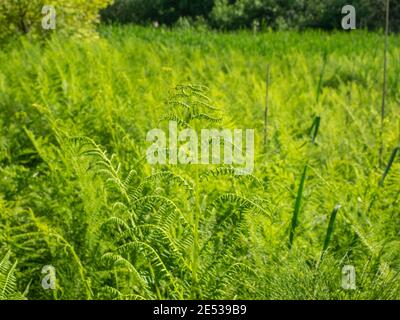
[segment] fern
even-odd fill
[[[3,258],[0,262],[0,300],[23,300],[25,299],[24,295],[17,291],[17,282],[15,274],[16,270],[17,262],[13,263],[10,262],[10,258],[11,254],[9,251]]]

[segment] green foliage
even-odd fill
[[[213,4],[213,0],[149,0],[145,1],[139,0],[122,0],[114,2],[114,4],[102,12],[103,20],[124,23],[148,23],[156,21],[162,24],[170,25],[178,22],[179,18],[189,18],[204,17],[208,15],[212,8]]]
[[[341,206],[340,205],[336,205],[331,214],[327,231],[326,236],[325,238],[322,252],[321,257],[322,258],[329,246],[330,240],[331,240],[334,228],[334,224],[337,216],[338,211],[339,211]]]
[[[360,28],[379,29],[384,27],[384,20],[380,17],[384,17],[385,7],[385,0],[376,1],[372,0],[355,0],[351,1],[341,0],[295,0],[289,1],[267,0],[240,0],[234,1],[220,0],[216,0],[214,8],[211,14],[211,21],[215,27],[226,29],[251,28],[254,20],[261,22],[262,26],[277,29],[288,28],[305,29],[303,28],[341,29],[342,9],[345,5],[352,5],[356,8],[357,20],[357,26]],[[391,8],[391,15],[392,31],[399,30],[398,23],[400,20],[400,6],[398,2],[393,2]]]
[[[22,294],[18,292],[16,288],[17,286],[16,282],[15,271],[17,263],[12,264],[10,261],[10,253],[7,253],[0,261],[0,300],[22,300],[26,298]]]
[[[46,37],[55,32],[62,35],[82,37],[93,36],[95,25],[99,20],[99,11],[104,8],[112,2],[112,0],[97,0],[93,1],[69,0],[46,1],[42,0],[3,0],[0,4],[0,39],[6,39],[17,35],[28,34],[34,38],[38,38]],[[46,5],[53,5],[56,11],[56,30],[46,30],[42,28],[42,20],[45,16],[42,12],[42,8]]]
[[[364,32],[327,34],[318,32],[287,32],[267,33],[255,38],[251,33],[219,34],[208,31],[166,30],[109,26],[101,29],[104,38],[87,43],[55,36],[44,46],[22,38],[0,54],[0,256],[10,251],[18,260],[18,288],[30,287],[26,298],[36,299],[399,299],[399,187],[400,183],[398,145],[400,136],[398,107],[400,66],[393,64],[388,71],[388,102],[384,136],[384,157],[390,161],[386,167],[379,167],[378,151],[379,143],[381,86],[376,76],[382,69],[381,57],[376,44],[382,40],[378,34]],[[149,165],[146,160],[146,134],[151,129],[165,126],[169,119],[179,120],[182,127],[203,128],[254,128],[256,132],[256,161],[254,175],[237,177],[231,167],[184,165]],[[269,136],[268,149],[263,144],[265,90],[265,65],[271,65]],[[357,275],[357,290],[348,291],[341,289],[341,268],[347,264],[355,265]],[[57,282],[56,291],[41,288],[42,269],[46,264],[56,267]],[[399,47],[390,46],[389,59],[395,62],[400,56]],[[292,225],[294,238],[290,251],[287,246]],[[339,213],[331,208],[337,203],[342,205]],[[7,275],[14,264],[7,263]],[[301,177],[306,162],[308,172]],[[397,36],[391,36],[391,42],[399,41]]]

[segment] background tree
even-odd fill
[[[52,30],[46,30],[42,28],[42,20],[44,16],[42,12],[43,5],[54,5],[56,12],[56,27],[55,32],[68,35],[83,36],[91,36],[95,34],[94,31],[95,24],[99,21],[99,10],[112,3],[112,0],[95,0],[91,1],[69,0],[60,0],[56,1],[52,0],[2,0],[0,3],[0,39],[4,39],[15,35],[28,34],[34,38],[45,37],[51,34]]]
[[[384,0],[353,0],[349,1],[343,0],[204,0],[150,0],[146,1],[136,0],[116,0],[113,5],[102,11],[102,16],[107,22],[147,24],[152,21],[157,21],[166,25],[174,25],[181,17],[195,19],[201,17],[212,28],[228,30],[251,28],[255,20],[259,21],[262,26],[276,29],[289,28],[299,29],[312,28],[331,30],[341,28],[341,20],[343,16],[341,12],[342,7],[348,4],[353,5],[357,12],[357,24],[358,28],[378,29],[383,27],[384,14],[385,8]],[[399,31],[400,25],[400,2],[393,2],[391,6],[391,31]]]

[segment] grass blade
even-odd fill
[[[292,247],[295,233],[295,230],[298,224],[298,218],[301,206],[306,177],[307,173],[308,165],[309,164],[305,165],[298,190],[296,199],[294,209],[291,225],[289,239],[289,250]]]
[[[398,147],[393,150],[393,151],[390,158],[385,170],[379,183],[379,186],[383,186],[385,180],[387,176],[390,171],[396,156],[400,149],[400,147]]]
[[[328,53],[325,49],[323,56],[323,63],[322,67],[320,71],[318,84],[317,88],[317,92],[316,99],[317,103],[319,102],[320,96],[322,92],[323,80],[325,71],[328,61]]]
[[[316,139],[318,135],[320,126],[321,118],[320,116],[316,116],[311,127],[309,133],[310,131],[310,135],[312,138],[312,144],[315,144]]]
[[[327,231],[324,243],[320,261],[324,258],[323,257],[329,246],[330,241],[333,233],[334,225],[337,215],[338,211],[340,210],[341,206],[339,203],[338,205],[336,205],[331,214],[331,215]]]

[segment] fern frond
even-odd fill
[[[11,252],[8,252],[3,258],[0,262],[0,300],[22,300],[26,299],[22,294],[17,291],[17,281],[15,276],[15,272],[17,263],[16,261],[13,265],[10,261]]]
[[[252,174],[246,175],[237,175],[236,170],[234,167],[230,166],[222,166],[224,167],[219,167],[215,169],[211,170],[205,172],[200,175],[200,180],[203,181],[208,181],[210,177],[214,178],[224,176],[228,176],[234,179],[244,180],[244,179],[253,181],[259,185],[259,186],[263,186],[261,182],[257,177]]]
[[[217,198],[211,205],[211,206],[215,208],[224,203],[226,203],[233,204],[242,209],[246,209],[246,211],[252,211],[253,213],[260,214],[264,215],[270,218],[271,218],[271,216],[269,212],[268,212],[258,204],[244,197],[237,194],[228,193],[230,194],[225,194]]]

